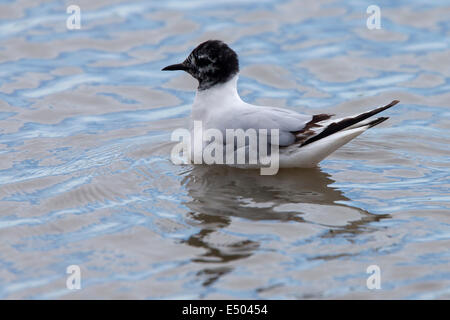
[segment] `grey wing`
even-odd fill
[[[245,130],[252,128],[257,130],[262,129],[267,129],[269,134],[271,129],[279,129],[279,146],[288,146],[294,143],[298,140],[297,134],[302,131],[312,119],[313,117],[309,115],[305,115],[286,109],[267,107],[257,107],[252,110],[244,112],[235,119],[235,123],[232,125],[236,128],[241,128]],[[269,137],[268,141],[271,141]]]

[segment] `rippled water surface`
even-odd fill
[[[450,212],[449,171],[450,151],[450,4],[446,1],[377,1],[381,9],[381,30],[366,29],[367,8],[373,1],[89,1],[81,0],[81,30],[67,30],[65,1],[0,1],[0,299],[209,298],[264,298],[287,299],[318,298],[402,298],[423,299],[450,298]],[[185,74],[161,72],[161,67],[182,61],[198,43],[209,38],[224,39],[239,53],[241,68],[239,91],[246,102],[283,107],[309,114],[328,112],[346,116],[399,99],[401,103],[385,113],[390,120],[368,131],[333,154],[316,169],[281,170],[277,176],[260,176],[258,171],[198,166],[176,166],[170,162],[170,134],[175,128],[186,127],[196,83]],[[66,287],[66,267],[73,264],[81,266],[82,290],[69,291]],[[381,290],[368,290],[366,267],[377,264],[381,270]]]

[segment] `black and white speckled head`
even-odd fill
[[[197,79],[199,83],[198,90],[204,90],[212,87],[218,84],[226,82],[239,72],[239,64],[237,55],[228,45],[221,41],[217,40],[209,40],[197,46],[183,63],[167,66],[161,70],[182,70],[187,72]]]

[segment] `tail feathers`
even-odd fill
[[[389,118],[385,117],[381,117],[369,122],[362,122],[372,116],[381,112],[395,105],[400,102],[398,100],[394,100],[386,106],[380,107],[370,111],[360,114],[356,116],[345,118],[336,122],[333,122],[318,134],[313,136],[305,141],[300,145],[302,147],[318,140],[322,139],[335,133],[341,131],[350,127],[354,128],[359,127],[357,124],[361,123],[361,126],[367,126],[372,127],[383,122]]]

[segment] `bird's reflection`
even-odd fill
[[[230,225],[232,219],[236,217],[252,220],[271,220],[283,222],[315,223],[329,226],[328,232],[323,233],[322,237],[332,237],[342,234],[352,235],[369,230],[368,223],[389,217],[388,215],[374,215],[364,210],[346,205],[340,203],[349,200],[341,191],[329,186],[334,182],[328,174],[318,169],[282,169],[274,176],[263,176],[259,174],[259,170],[248,170],[236,169],[224,166],[194,166],[183,173],[184,177],[182,183],[186,189],[191,199],[184,204],[191,209],[188,218],[201,230],[186,241],[189,245],[207,250],[202,256],[197,257],[194,261],[208,263],[226,262],[250,256],[260,245],[257,241],[248,239],[229,243],[225,240],[216,239],[212,234]],[[215,269],[212,263],[211,268],[207,268],[202,271],[202,276],[207,275],[204,285],[208,285],[231,270],[222,265]],[[339,215],[341,211],[349,212],[357,216],[347,221]],[[331,216],[324,222],[318,219],[314,216]],[[333,219],[337,220],[335,224]]]

